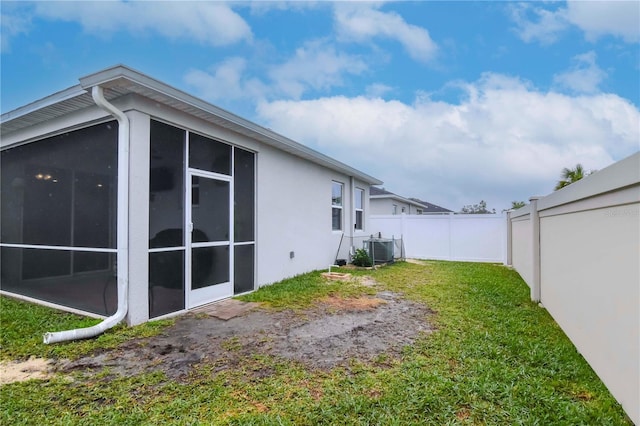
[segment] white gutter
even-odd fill
[[[350,213],[351,218],[350,223],[350,246],[349,253],[351,253],[351,250],[354,246],[354,234],[356,221],[355,202],[355,182],[353,176],[349,176],[350,182],[350,198],[351,202],[350,209],[351,215]],[[364,216],[363,219],[364,221]]]
[[[92,97],[97,106],[103,109],[115,117],[118,122],[118,186],[117,190],[118,196],[117,221],[117,294],[118,306],[115,314],[105,319],[100,323],[91,327],[55,332],[48,332],[44,334],[43,339],[45,344],[90,338],[98,335],[121,322],[126,316],[128,309],[128,200],[130,123],[128,117],[105,99],[102,86],[92,86]]]

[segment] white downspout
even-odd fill
[[[118,122],[118,182],[117,191],[118,195],[117,222],[117,292],[118,307],[115,314],[105,319],[100,323],[91,327],[55,332],[46,332],[43,337],[45,344],[57,343],[66,341],[90,338],[98,335],[121,322],[126,316],[128,309],[128,209],[129,165],[130,123],[128,117],[121,111],[116,108],[104,98],[103,88],[95,85],[92,89],[92,97],[97,106],[103,109],[115,117]]]
[[[349,254],[354,250],[354,236],[356,219],[355,204],[355,186],[354,177],[350,175],[350,201],[351,199],[350,206],[350,218],[351,216],[350,225],[350,243]],[[350,261],[349,256],[348,257],[347,261]]]

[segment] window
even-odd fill
[[[422,215],[423,214],[423,210],[421,209],[417,209],[416,211],[418,215]]]
[[[398,206],[395,204],[393,204],[392,207],[392,213],[393,215],[397,215],[398,213]]]
[[[338,231],[342,230],[342,219],[343,197],[343,184],[338,182],[332,182],[332,230],[337,230]]]
[[[355,221],[354,228],[357,230],[363,230],[363,226],[364,212],[363,208],[364,204],[364,190],[356,187],[355,192]]]
[[[404,214],[406,211],[405,207],[402,207],[401,212]]]

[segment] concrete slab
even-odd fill
[[[232,318],[240,316],[259,306],[259,303],[251,302],[244,302],[233,299],[226,299],[224,300],[208,304],[197,308],[192,311],[197,314],[204,314],[224,320],[228,320]]]

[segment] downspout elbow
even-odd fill
[[[125,317],[128,311],[128,241],[126,233],[128,225],[128,156],[130,141],[130,122],[125,113],[119,110],[104,98],[103,88],[99,86],[92,86],[92,97],[97,106],[114,116],[118,122],[118,193],[124,193],[125,197],[119,197],[118,206],[118,216],[117,259],[118,264],[117,289],[118,308],[112,316],[106,318],[100,323],[90,327],[56,332],[46,332],[43,337],[43,343],[48,344],[94,337],[119,324]]]

